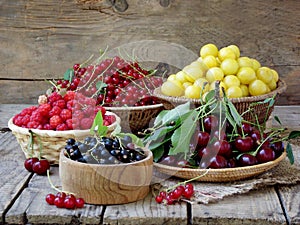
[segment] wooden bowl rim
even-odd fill
[[[80,135],[78,136],[86,135],[90,134],[90,129],[84,130],[71,130],[59,131],[49,130],[33,129],[21,127],[18,126],[13,123],[13,118],[14,117],[10,118],[8,122],[8,126],[11,131],[26,135],[30,135],[29,130],[41,136],[48,135],[46,136],[57,137],[62,137],[66,135],[73,135],[75,136]],[[108,116],[109,115],[113,115],[116,117],[116,121],[107,127],[112,129],[118,124],[120,124],[121,120],[119,116],[113,112],[107,111]]]
[[[102,168],[108,167],[106,168],[115,167],[125,167],[139,164],[150,160],[151,161],[151,165],[153,165],[153,156],[152,151],[151,151],[147,149],[143,149],[145,153],[146,151],[147,157],[141,160],[129,163],[111,164],[92,164],[79,162],[66,157],[63,153],[64,151],[63,149],[60,154],[60,160],[58,161],[64,160],[68,163],[76,165],[83,167],[89,166],[90,167],[99,168],[103,167]]]

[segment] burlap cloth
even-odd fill
[[[211,202],[215,202],[220,200],[228,196],[239,194],[243,194],[248,192],[252,190],[264,188],[268,186],[281,185],[294,185],[300,182],[300,138],[292,142],[293,151],[295,162],[292,166],[289,162],[288,158],[284,159],[279,165],[264,173],[260,175],[246,180],[223,183],[193,182],[195,189],[195,194],[192,200],[193,202],[198,203],[207,204]],[[163,179],[163,175],[155,172],[154,181],[152,186],[152,190],[153,194],[157,194],[159,190],[176,185],[177,183],[183,180],[176,178]]]

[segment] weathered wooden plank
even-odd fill
[[[300,185],[295,185],[293,186],[287,186],[279,187],[279,193],[283,202],[283,206],[287,214],[287,218],[289,222],[289,224],[294,224],[292,225],[300,224],[300,204],[299,206],[300,198]]]
[[[14,201],[27,184],[30,178],[30,174],[24,169],[23,164],[25,157],[19,146],[16,141],[14,136],[9,132],[5,133],[0,133],[0,153],[1,157],[0,170],[0,175],[1,179],[0,186],[0,215],[3,220],[7,211],[10,208]]]
[[[59,209],[54,206],[48,205],[45,200],[45,196],[49,193],[57,193],[51,186],[48,180],[48,176],[42,176],[34,175],[29,183],[27,188],[23,191],[12,207],[8,212],[5,219],[7,223],[22,223],[25,221],[32,224],[81,224],[79,223],[88,224],[99,224],[101,220],[102,210],[102,206],[98,206],[86,204],[84,208],[80,209],[70,210],[62,208]],[[58,188],[60,188],[60,180],[59,176],[58,167],[51,167],[50,172],[51,170],[50,178],[53,184]]]
[[[145,40],[159,40],[181,45],[198,55],[200,46],[208,42],[216,43],[220,47],[230,44],[237,44],[242,50],[242,54],[259,59],[265,65],[274,67],[287,81],[290,88],[280,99],[280,104],[300,104],[300,94],[294,91],[300,78],[299,67],[299,44],[296,40],[300,29],[295,22],[299,20],[299,13],[300,7],[297,1],[288,0],[283,2],[274,0],[266,2],[262,0],[237,2],[232,0],[220,1],[199,1],[195,0],[187,2],[177,0],[167,1],[127,0],[128,8],[122,12],[115,7],[111,7],[108,1],[76,1],[79,2],[98,2],[95,8],[93,4],[78,4],[72,0],[60,2],[52,0],[38,1],[13,1],[5,0],[1,2],[0,15],[0,51],[1,79],[48,79],[60,77],[67,68],[78,62],[83,62],[92,54],[97,54],[98,50],[109,46],[113,48],[131,42]],[[6,103],[14,102],[19,104],[22,100],[18,92],[12,92],[17,95],[1,95],[1,102]],[[30,84],[28,90],[29,96],[22,99],[29,103],[36,102]],[[43,87],[36,87],[39,91],[43,91]],[[163,53],[157,52],[158,56]],[[98,10],[88,10],[93,8]]]
[[[286,222],[284,215],[281,209],[280,203],[276,194],[274,188],[265,188],[267,189],[252,191],[245,195],[237,195],[226,198],[219,202],[206,205],[199,204],[192,205],[193,224],[213,224],[218,225],[225,224],[229,224],[229,223],[233,225],[246,224],[252,225],[253,224],[263,225],[270,224],[274,225],[285,224]]]
[[[103,220],[103,224],[108,224],[112,225],[117,224],[129,225],[142,224],[187,224],[187,213],[186,204],[184,203],[173,205],[161,205],[156,203],[154,198],[151,193],[144,199],[133,203],[119,205],[115,205],[107,206],[104,216]]]

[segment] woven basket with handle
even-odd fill
[[[74,138],[76,140],[82,140],[86,137],[91,135],[89,130],[72,130],[62,131],[44,130],[23,128],[13,124],[13,117],[8,122],[8,126],[9,128],[15,136],[21,148],[24,153],[26,158],[33,157],[41,157],[48,160],[52,164],[59,164],[59,157],[60,153],[64,148],[66,144],[66,140],[70,138]],[[116,121],[108,127],[108,133],[112,132],[119,123],[120,125],[120,118],[116,114],[109,112],[106,114],[112,114],[116,116]],[[31,136],[33,140],[31,146],[29,149],[30,140]],[[32,134],[30,133],[30,129],[34,133]]]

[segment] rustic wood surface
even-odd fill
[[[203,204],[191,204],[186,202],[179,204],[167,206],[157,204],[154,199],[151,193],[144,199],[128,204],[103,206],[86,204],[84,208],[75,210],[59,209],[46,203],[44,199],[47,193],[56,193],[50,185],[47,176],[40,176],[28,173],[23,167],[25,157],[14,137],[11,132],[7,131],[7,119],[27,105],[14,105],[6,104],[0,106],[0,153],[1,157],[0,172],[1,181],[0,184],[0,209],[1,219],[0,224],[123,224],[127,225],[132,224],[219,224],[273,224],[284,224],[293,225],[300,224],[300,184],[287,186],[277,186],[251,191],[247,194],[243,194],[227,197],[215,203]],[[274,112],[273,116],[285,116],[282,120],[283,125],[291,129],[300,129],[299,122],[300,106],[276,106]],[[59,167],[51,167],[50,179],[57,188],[61,188],[61,181],[59,177]],[[298,163],[300,159],[299,147],[294,154]],[[195,184],[195,188],[201,190],[201,182]],[[170,183],[178,181],[170,179]]]
[[[221,47],[234,43],[240,47],[242,54],[258,59],[263,65],[270,66],[278,71],[282,78],[287,81],[288,89],[279,99],[279,105],[300,104],[300,94],[297,90],[300,78],[300,70],[299,57],[300,51],[299,38],[300,28],[297,22],[300,18],[300,5],[298,1],[291,0],[281,1],[274,0],[266,1],[262,0],[252,1],[217,0],[213,1],[207,0],[202,1],[194,0],[189,1],[171,0],[72,0],[60,1],[48,0],[40,1],[2,0],[0,4],[0,103],[35,103],[37,95],[44,92],[49,85],[43,80],[48,79],[61,78],[64,72],[75,63],[82,63],[93,54],[97,56],[99,49],[115,48],[128,43],[146,40],[155,40],[178,44],[198,55],[200,46],[211,41]],[[173,54],[165,50],[155,52],[155,57],[159,58],[164,55],[168,56],[172,61],[174,57],[184,57],[181,52]]]

